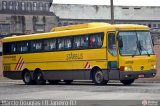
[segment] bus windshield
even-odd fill
[[[120,47],[120,54],[123,55],[133,56],[140,55],[149,55],[154,54],[153,50],[153,46],[151,37],[150,32],[146,31],[140,31],[136,32],[135,31],[131,32],[119,32],[119,39],[121,39],[121,42],[123,46]]]

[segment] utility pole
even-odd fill
[[[111,24],[114,24],[114,7],[113,0],[110,0],[110,4],[111,12]]]

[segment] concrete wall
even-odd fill
[[[47,32],[51,30],[51,28],[55,27],[57,24],[57,18],[56,16],[52,16],[36,15],[21,15],[5,14],[0,14],[0,24],[9,24],[10,26],[10,32],[7,34],[17,33],[24,34],[27,32],[25,31],[30,31],[30,33],[36,33],[34,27],[35,26],[38,24],[45,25],[45,32]],[[0,34],[1,36],[1,32]]]
[[[155,79],[159,79],[160,81],[160,42],[159,40],[159,44],[155,45],[154,48],[156,56],[157,62],[157,74],[155,78]]]
[[[76,5],[60,4],[53,4],[53,5],[50,10],[54,12],[56,15],[57,16],[61,17],[59,18],[75,19],[104,19],[108,18],[109,20],[110,16],[109,11],[109,7],[105,6],[98,7],[98,6],[81,5]]]
[[[110,19],[110,6],[104,5],[85,5],[67,4],[53,4],[50,10],[56,14],[58,16],[63,19],[102,19],[100,20],[106,19]],[[136,6],[115,6],[114,8],[115,12],[114,10],[115,15],[115,19],[122,20],[156,20],[160,20],[160,7],[142,6],[144,7]]]

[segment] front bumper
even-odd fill
[[[128,72],[124,71],[120,71],[120,80],[127,80],[131,79],[144,78],[148,78],[155,77],[157,72],[157,70],[150,70],[148,71],[134,71]]]

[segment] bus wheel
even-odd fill
[[[104,80],[104,76],[102,71],[99,69],[98,69],[93,72],[93,76],[92,79],[93,77],[93,82],[97,85],[107,84],[108,81],[106,80]]]
[[[70,84],[74,81],[72,80],[65,80],[63,81],[67,84]]]
[[[25,71],[23,75],[22,74],[23,82],[27,85],[31,85],[33,81],[31,75],[29,71]]]
[[[59,84],[60,80],[48,80],[49,84]]]
[[[41,85],[45,84],[46,81],[43,79],[43,75],[41,71],[39,71],[35,73],[34,80],[36,85]]]
[[[134,79],[130,79],[132,80],[121,80],[119,81],[125,85],[131,85],[134,81]]]

